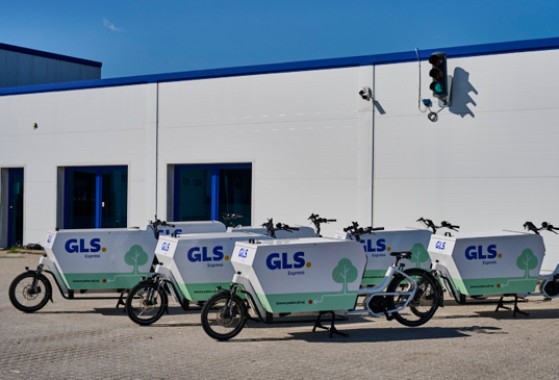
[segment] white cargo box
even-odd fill
[[[237,233],[219,232],[220,233],[187,234],[176,237],[166,236],[161,236],[155,249],[156,258],[164,267],[171,271],[177,286],[185,297],[191,301],[204,301],[217,292],[218,287],[229,288],[234,272],[231,262],[231,256],[235,243],[239,241],[260,240],[270,239],[270,237],[253,233],[241,232]]]
[[[427,250],[432,232],[428,230],[410,228],[402,230],[381,230],[369,234],[361,235],[360,240],[367,258],[367,262],[363,279],[361,285],[366,286],[380,284],[384,278],[387,268],[396,261],[390,254],[391,252],[406,251],[412,251],[412,256],[410,260],[402,260],[406,268],[420,268],[430,270],[431,260]],[[340,238],[345,238],[348,234],[339,232],[336,236]]]
[[[238,242],[233,253],[232,262],[235,271],[249,279],[260,302],[268,313],[344,310],[354,309],[366,261],[361,244],[354,241],[324,238],[292,239],[270,240],[253,243]]]
[[[511,232],[504,231],[491,234],[461,234],[457,236],[450,236],[432,235],[428,250],[433,262],[446,268],[453,286],[460,293],[467,296],[529,293],[534,291],[545,253],[545,249],[542,237],[531,233]]]

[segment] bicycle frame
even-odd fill
[[[151,278],[156,281],[159,288],[163,291],[172,296],[183,308],[187,308],[189,304],[190,300],[185,297],[180,290],[177,282],[171,271],[160,264],[157,264],[154,270],[154,272]],[[168,287],[164,287],[164,284],[168,284]]]
[[[393,264],[388,268],[383,280],[379,285],[369,288],[362,288],[359,293],[359,296],[366,296],[363,305],[371,315],[378,317],[392,314],[393,313],[398,312],[406,308],[410,302],[414,299],[417,289],[417,284],[414,279],[407,275],[402,268],[394,264]],[[405,296],[406,298],[405,302],[396,308],[384,311],[381,313],[376,313],[369,307],[369,303],[372,298],[379,296]],[[404,291],[388,292],[384,291],[388,286],[397,273],[408,280],[412,286],[409,291]]]

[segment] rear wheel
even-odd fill
[[[33,272],[25,272],[16,277],[12,282],[9,289],[9,298],[14,307],[24,312],[31,313],[41,309],[48,303],[52,293],[52,288],[50,283],[44,275]]]
[[[205,302],[201,312],[201,320],[203,328],[207,335],[213,338],[221,341],[228,340],[240,333],[246,323],[247,313],[246,306],[240,298],[228,292],[223,292],[215,295]]]
[[[149,325],[159,320],[163,314],[168,303],[168,299],[167,295],[163,289],[153,282],[141,283],[137,285],[129,291],[126,301],[126,310],[128,315],[131,320],[140,325]]]
[[[439,292],[436,280],[431,274],[426,271],[415,268],[404,272],[413,279],[417,285],[417,289],[414,297],[408,305],[408,307],[391,315],[400,323],[406,326],[413,327],[419,326],[424,324],[432,318],[438,308],[441,295]],[[390,283],[387,289],[388,292],[396,292],[400,291],[405,292],[409,291],[413,285],[408,279],[398,274]],[[388,309],[394,309],[402,306],[408,299],[408,295],[395,295],[393,296],[387,296]]]

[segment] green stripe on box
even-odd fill
[[[226,283],[210,283],[190,284],[178,283],[179,290],[185,298],[191,301],[207,301],[211,297],[218,292],[218,287],[221,287],[223,289],[230,289],[230,283],[228,282]]]
[[[257,295],[265,310],[271,313],[296,312],[331,311],[332,310],[349,310],[354,309],[357,297],[357,292],[349,292],[345,293],[337,292],[329,292],[327,293],[306,293],[284,294],[271,294],[266,295],[260,294]]]
[[[451,279],[454,286],[461,294],[472,296],[473,295],[495,295],[521,293],[529,293],[534,291],[537,283],[537,277],[530,277],[526,278],[502,278],[480,279],[471,279],[465,280]]]
[[[76,290],[82,290],[89,289],[93,290],[124,289],[130,289],[138,283],[144,278],[149,276],[149,273],[126,273],[118,272],[116,273],[66,273],[62,276],[69,289]]]

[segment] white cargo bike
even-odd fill
[[[185,222],[167,223],[156,219],[143,230],[136,228],[59,230],[48,232],[44,245],[46,254],[40,258],[38,266],[33,270],[26,266],[26,271],[16,277],[9,286],[9,298],[14,307],[24,312],[30,313],[42,309],[52,298],[53,288],[51,282],[44,274],[49,274],[61,293],[62,297],[69,300],[76,299],[118,299],[117,306],[123,303],[124,293],[149,274],[154,261],[154,251],[159,235],[179,232],[183,234],[209,232],[225,231],[225,225],[218,221]]]
[[[403,259],[411,259],[412,251],[392,251],[388,254],[396,260],[386,269],[383,279],[377,285],[362,287],[362,280],[368,260],[359,237],[376,233],[374,227],[361,228],[356,223],[345,229],[348,239],[312,238],[269,240],[256,240],[249,242],[236,242],[231,260],[235,273],[229,289],[223,289],[208,300],[202,308],[201,320],[204,331],[211,337],[218,340],[228,340],[237,335],[249,320],[272,323],[288,315],[298,315],[312,313],[316,318],[313,331],[319,328],[327,329],[331,334],[344,334],[335,328],[336,315],[352,313],[363,313],[395,319],[405,326],[421,326],[432,318],[441,302],[441,289],[435,278],[427,270],[419,268],[404,269]],[[323,315],[330,316],[330,327],[322,326]],[[365,297],[361,307],[357,303],[357,297]]]

